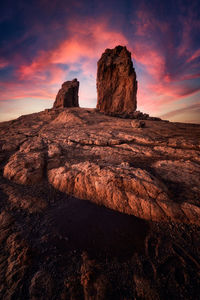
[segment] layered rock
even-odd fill
[[[72,108],[65,109],[54,109],[21,117],[13,121],[0,123],[0,277],[0,299],[114,299],[126,296],[130,299],[195,299],[199,292],[199,279],[200,209],[199,205],[200,193],[200,125],[174,123],[145,119],[145,128],[140,128],[141,113],[136,112],[138,120],[112,117],[98,112],[94,109]]]
[[[56,97],[56,99],[54,103],[53,108],[75,107],[79,107],[79,100],[78,96],[79,86],[79,81],[76,80],[78,79],[74,79],[71,81],[67,81],[62,84],[62,88],[59,91]]]
[[[131,53],[125,48],[127,47],[118,46],[113,49],[106,49],[98,62],[97,79],[97,109],[102,112],[109,113],[130,113],[136,110],[137,103],[136,98],[137,90],[137,86],[136,75],[131,58]]]
[[[86,162],[68,166],[52,169],[48,173],[48,181],[56,188],[63,192],[69,193],[81,199],[87,199],[101,205],[105,205],[110,208],[146,219],[156,220],[159,219],[166,219],[166,212],[162,207],[168,206],[170,201],[167,195],[167,189],[161,182],[143,170],[124,166],[124,165],[116,167],[110,166],[98,166],[97,164]]]
[[[16,150],[12,150],[10,157],[4,168],[3,176],[19,184],[35,184],[47,179],[51,185],[56,189],[79,198],[89,200],[97,204],[104,205],[112,209],[134,215],[147,220],[166,221],[170,219],[174,221],[199,224],[199,213],[198,200],[200,196],[198,173],[200,172],[200,153],[195,136],[199,134],[199,128],[191,125],[181,125],[159,121],[145,120],[145,127],[143,121],[115,118],[100,114],[93,109],[70,108],[61,110],[53,110],[54,114],[50,112],[38,114],[38,124],[42,118],[44,122],[43,128],[38,127],[39,137],[33,129],[34,136],[30,136],[24,141],[24,134],[15,141],[13,137],[14,128],[19,131],[17,124],[9,127],[8,143],[12,137],[12,143],[17,144],[18,139],[21,143]],[[24,117],[23,130],[28,131]],[[6,135],[4,134],[3,146],[5,145]],[[185,127],[184,135],[181,126]],[[3,149],[2,155],[6,154]]]

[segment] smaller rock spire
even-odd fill
[[[53,108],[75,107],[79,107],[79,99],[78,95],[79,87],[79,82],[76,78],[71,81],[67,81],[62,84],[62,86],[57,95],[54,103]]]

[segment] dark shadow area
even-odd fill
[[[62,243],[56,247],[64,247],[66,252],[66,248],[79,251],[87,251],[91,257],[101,256],[101,255],[109,257],[117,256],[119,258],[127,258],[132,256],[134,252],[143,252],[144,246],[144,241],[148,231],[149,227],[146,221],[140,219],[133,216],[126,215],[107,208],[98,206],[88,201],[72,198],[67,202],[63,203],[60,207],[53,209],[50,213],[51,224],[58,235],[63,237],[65,242],[62,246]]]

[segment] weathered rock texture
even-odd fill
[[[37,124],[41,124],[41,129],[33,136],[30,128],[25,141],[22,132],[22,142],[20,142],[18,129],[16,144],[12,135],[12,149],[16,149],[10,157],[3,170],[4,177],[17,183],[25,185],[39,183],[46,178],[52,186],[60,191],[82,199],[86,199],[115,210],[149,220],[157,221],[170,219],[174,221],[199,224],[200,209],[197,200],[200,195],[200,180],[198,175],[200,171],[200,159],[199,146],[194,134],[200,130],[198,126],[193,128],[194,133],[190,132],[191,125],[184,125],[185,131],[183,136],[182,131],[179,127],[184,126],[160,121],[145,120],[146,127],[138,126],[133,127],[133,123],[142,122],[142,121],[114,118],[101,114],[92,109],[70,108],[56,111],[38,114]],[[8,148],[6,142],[2,145],[2,149]],[[12,125],[8,133],[12,134]],[[179,194],[175,193],[179,185]],[[26,131],[26,125],[21,129]],[[2,135],[5,139],[7,135]],[[10,140],[8,136],[8,145]]]
[[[136,98],[137,90],[137,86],[136,75],[131,58],[131,53],[125,48],[127,47],[118,46],[113,49],[106,49],[98,62],[97,79],[97,109],[102,112],[109,113],[130,113],[136,110],[137,103]]]
[[[0,295],[0,299],[120,299],[197,299],[199,294],[200,278],[200,267],[199,263],[200,251],[200,205],[200,125],[175,123],[153,120],[145,115],[145,128],[137,125],[144,116],[136,112],[139,121],[130,119],[114,118],[98,112],[94,109],[66,108],[49,110],[21,117],[13,121],[0,123]]]
[[[79,107],[79,100],[78,95],[79,87],[79,83],[76,78],[71,81],[67,81],[62,84],[62,88],[59,91],[56,97],[56,99],[54,103],[53,108],[75,107]]]

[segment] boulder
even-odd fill
[[[147,124],[143,121],[138,120],[134,120],[131,122],[131,126],[134,128],[144,128],[146,125]]]
[[[43,153],[39,152],[29,152],[31,153],[22,152],[18,151],[10,157],[10,158],[4,169],[4,174],[3,172],[4,177],[17,183],[26,185],[27,184],[31,185],[32,184],[40,183],[43,178],[44,172],[44,166],[45,166]]]
[[[106,49],[98,62],[97,79],[97,109],[102,112],[107,113],[128,113],[132,112],[136,110],[137,103],[136,98],[137,90],[137,86],[136,75],[131,58],[131,53],[125,48],[127,47],[118,46],[113,49]]]
[[[134,215],[141,218],[149,220],[165,220],[168,218],[165,206],[170,206],[170,201],[167,194],[167,189],[164,184],[144,170],[125,166],[100,166],[94,163],[86,162],[81,162],[81,163],[70,165],[66,163],[65,166],[49,170],[48,173],[48,180],[53,187],[65,193],[70,194],[80,199],[85,199],[93,202],[99,205],[104,205],[109,208],[115,210],[125,213]]]
[[[61,88],[58,93],[56,97],[56,99],[54,103],[53,108],[75,107],[79,107],[78,96],[79,85],[79,81],[76,80],[78,79],[74,79],[71,81],[67,81],[63,83]]]

